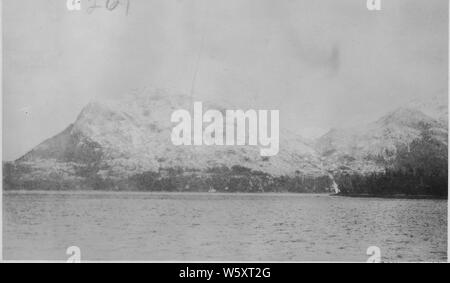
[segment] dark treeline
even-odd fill
[[[182,170],[170,169],[160,173],[147,172],[131,177],[128,183],[139,190],[162,191],[206,191],[229,192],[286,192],[309,193],[315,193],[326,192],[331,185],[331,181],[329,177],[325,176],[318,177],[297,175],[295,176],[284,176],[274,177],[264,172],[252,170],[248,168],[240,166],[234,166],[231,168],[223,167],[210,169],[206,172],[182,172]]]
[[[97,175],[94,168],[83,171],[83,178],[71,179],[61,178],[54,176],[29,180],[23,180],[19,177],[12,177],[18,175],[13,165],[7,163],[4,167],[4,183],[5,189],[42,190],[103,190],[138,191],[197,192],[283,192],[310,193],[319,193],[328,192],[332,181],[328,176],[304,176],[299,172],[294,176],[281,176],[275,177],[261,171],[252,170],[248,168],[240,166],[212,168],[206,171],[185,170],[181,168],[175,168],[161,169],[157,172],[145,172],[123,179],[103,178]]]
[[[408,145],[398,146],[394,159],[389,162],[385,161],[385,171],[380,173],[374,173],[363,175],[359,174],[343,173],[337,175],[335,179],[342,194],[347,195],[355,194],[380,195],[392,195],[396,194],[409,195],[423,195],[445,197],[448,193],[448,148],[445,143],[434,137],[429,127],[424,127],[421,136]]]

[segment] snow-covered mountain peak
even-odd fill
[[[225,166],[230,168],[235,165],[242,166],[276,175],[293,174],[300,172],[304,174],[317,175],[323,174],[320,161],[314,149],[301,138],[283,129],[280,130],[280,150],[278,154],[269,158],[261,158],[259,147],[255,146],[177,146],[173,145],[170,138],[172,129],[175,125],[171,122],[171,114],[177,109],[186,109],[192,114],[194,99],[189,96],[168,93],[163,91],[142,95],[131,95],[118,100],[100,100],[91,102],[83,108],[73,125],[68,130],[36,147],[31,154],[26,155],[28,160],[33,160],[41,157],[57,159],[64,155],[64,161],[79,161],[78,155],[88,155],[95,150],[102,153],[96,162],[102,164],[107,175],[128,175],[146,171],[156,171],[160,168],[183,168],[189,170],[205,170],[209,168]],[[215,109],[225,113],[225,109],[240,109],[214,102],[202,101],[204,112],[208,109]],[[56,139],[60,145],[62,153],[54,156],[48,151],[54,143]],[[64,152],[75,152],[69,155]],[[66,144],[67,139],[72,142]]]

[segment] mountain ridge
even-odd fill
[[[247,186],[266,187],[274,186],[271,180],[275,178],[279,187],[304,188],[308,191],[327,190],[333,187],[333,176],[348,172],[363,174],[385,172],[387,164],[394,160],[399,149],[420,138],[425,128],[440,143],[447,145],[448,126],[439,119],[442,113],[430,117],[417,107],[400,107],[370,123],[346,129],[332,129],[312,143],[286,129],[280,128],[280,153],[271,157],[261,157],[257,146],[176,146],[171,143],[170,136],[173,125],[170,120],[171,112],[180,109],[192,110],[194,98],[158,90],[146,95],[133,95],[120,100],[92,101],[81,110],[75,121],[58,134],[44,141],[15,161],[6,163],[5,180],[12,187],[34,187],[46,186],[67,188],[93,186],[102,188],[113,187],[130,188],[136,183],[143,189],[154,185],[157,180],[160,187],[165,187],[161,180],[168,177],[169,183],[176,179],[179,184],[171,184],[172,188],[189,187],[193,179],[202,181],[226,177],[228,184],[235,178],[245,178]],[[239,109],[223,103],[203,101],[204,109],[216,109],[224,113],[226,109]],[[229,187],[220,180],[222,189]],[[427,109],[442,109],[442,107],[431,107]]]
[[[179,109],[191,109],[193,100],[189,97],[180,95],[169,95],[165,93],[159,93],[148,96],[135,96],[117,101],[91,102],[83,108],[75,121],[60,133],[46,140],[15,161],[15,163],[27,163],[37,167],[42,160],[55,162],[55,167],[61,163],[76,163],[80,165],[93,164],[100,168],[98,172],[102,177],[123,178],[149,171],[157,172],[162,169],[169,168],[181,168],[188,171],[205,170],[217,167],[231,167],[237,165],[266,173],[274,176],[299,174],[318,176],[325,176],[326,172],[320,167],[320,163],[314,149],[303,142],[301,138],[283,129],[280,132],[280,141],[282,149],[278,155],[265,158],[260,156],[258,147],[252,146],[175,146],[171,144],[170,135],[173,125],[170,120],[170,116],[173,111]],[[220,105],[209,102],[204,102],[204,109],[217,109],[224,112],[227,106]]]

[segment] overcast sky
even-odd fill
[[[448,33],[448,0],[382,0],[382,11],[368,11],[364,0],[130,0],[128,14],[126,14],[126,0],[113,11],[100,8],[87,14],[87,0],[82,1],[82,11],[67,11],[66,0],[4,0],[3,8],[3,160],[16,159],[45,139],[59,132],[72,123],[84,105],[94,98],[115,97],[146,87],[168,88],[189,94],[195,77],[194,95],[199,100],[220,96],[241,108],[280,109],[281,125],[308,137],[334,127],[343,127],[373,120],[414,97],[423,97],[447,91]],[[105,0],[97,0],[99,5],[104,5]]]

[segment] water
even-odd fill
[[[447,257],[447,200],[403,200],[335,197],[323,195],[288,194],[252,194],[136,193],[6,192],[4,196],[4,246],[3,255],[6,260],[67,260],[66,249],[70,246],[80,246],[82,260],[110,260],[189,261],[206,260],[245,261],[249,260],[268,261],[367,261],[366,248],[374,245],[380,247],[383,261],[445,261]]]

